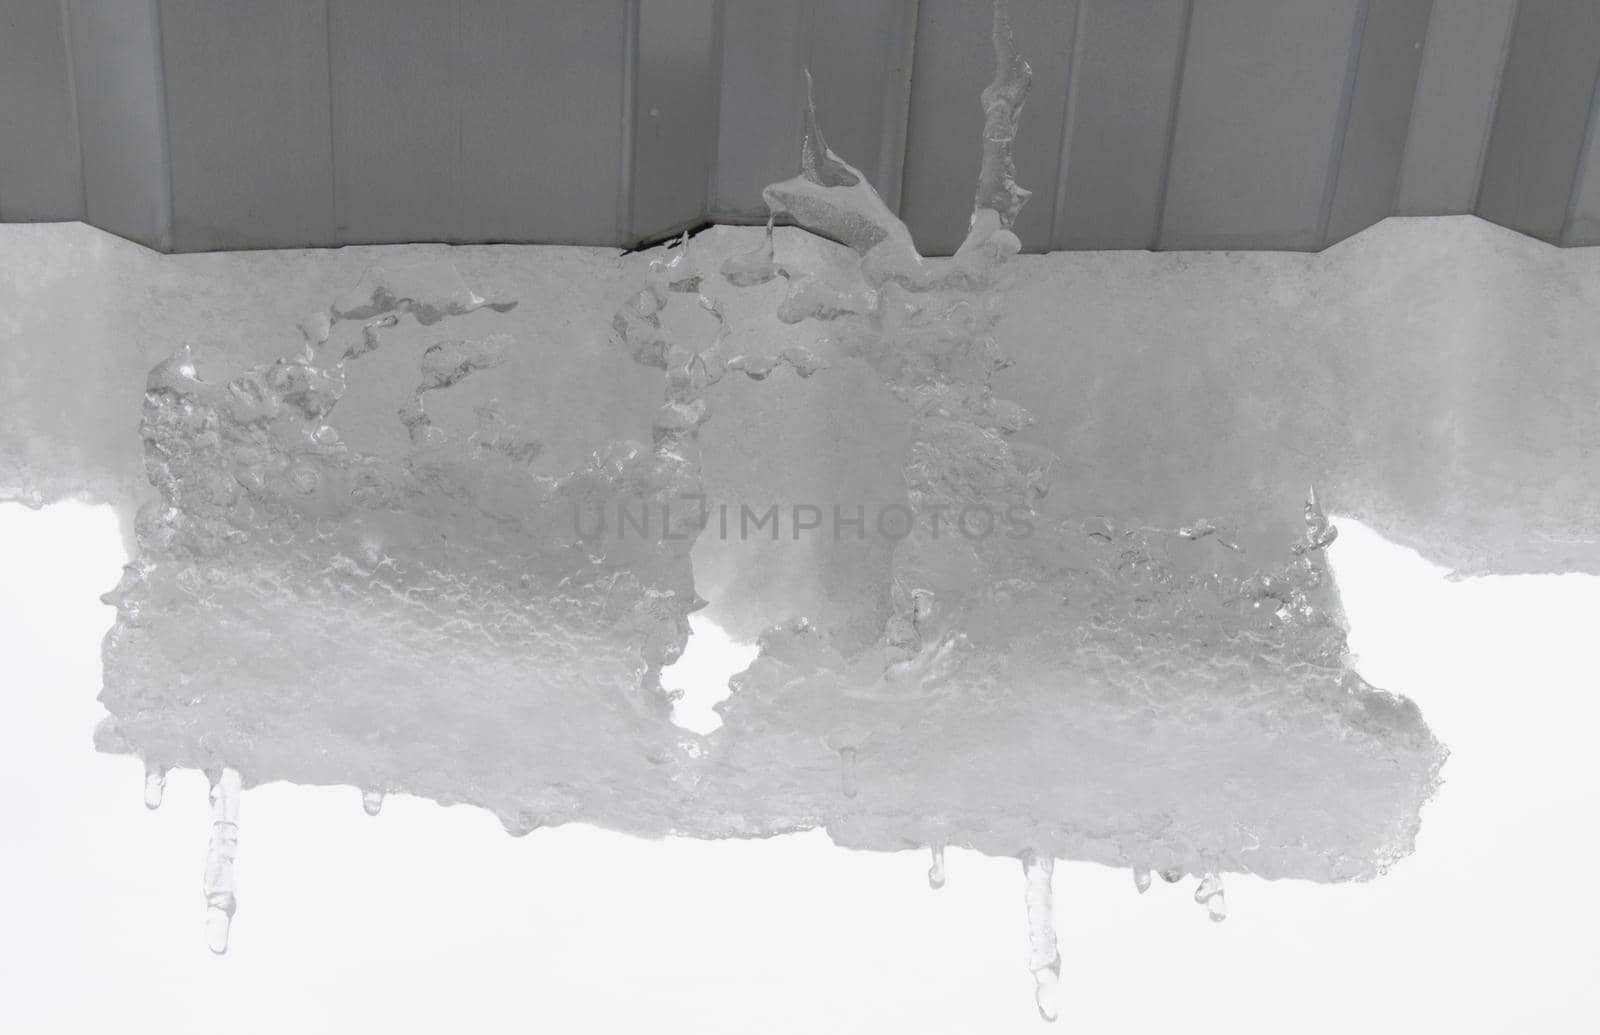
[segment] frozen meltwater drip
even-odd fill
[[[212,821],[204,878],[204,891],[207,904],[206,933],[208,945],[213,953],[222,954],[227,951],[231,919],[236,909],[234,862],[237,848],[241,779],[240,774],[232,768],[224,768],[212,785],[210,794]]]
[[[166,777],[166,769],[158,765],[147,764],[144,783],[144,803],[147,808],[153,810],[158,809],[163,802]]]
[[[1133,871],[1133,878],[1136,889],[1141,894],[1147,892],[1151,886],[1152,882],[1152,875],[1150,870],[1146,869],[1135,868]]]
[[[940,889],[945,885],[946,879],[944,846],[940,844],[931,845],[931,863],[928,873],[928,882],[931,889],[936,890]]]
[[[1163,881],[1167,883],[1175,883],[1182,879],[1183,875],[1182,869],[1170,868],[1159,871]]]
[[[362,802],[363,808],[367,815],[376,817],[381,811],[385,797],[384,792],[373,790],[365,790],[362,796]]]
[[[1197,887],[1194,897],[1196,902],[1207,907],[1210,918],[1213,922],[1222,922],[1226,917],[1226,901],[1221,877],[1213,873],[1205,874]]]
[[[841,769],[841,789],[844,796],[848,798],[854,798],[858,792],[856,768],[857,754],[856,748],[848,746],[840,749]]]
[[[1337,528],[1332,526],[1322,509],[1317,498],[1315,487],[1311,486],[1308,491],[1304,512],[1304,519],[1307,529],[1304,540],[1292,548],[1296,554],[1307,554],[1323,549],[1335,541],[1338,534]]]
[[[994,0],[992,37],[996,66],[994,78],[982,92],[981,99],[985,114],[982,160],[974,201],[974,218],[982,210],[991,210],[998,214],[1001,229],[1010,230],[1018,213],[1032,193],[1016,184],[1012,145],[1017,132],[1019,117],[1031,83],[1031,68],[1017,50],[1004,0]]]
[[[1059,1010],[1059,987],[1060,959],[1053,923],[1053,907],[1052,888],[1053,858],[1030,853],[1023,860],[1026,882],[1026,903],[1030,948],[1029,965],[1036,982],[1036,1003],[1041,1016],[1048,1021],[1056,1020]]]
[[[780,271],[775,262],[775,255],[773,231],[774,225],[773,217],[769,215],[762,243],[752,251],[730,255],[722,264],[722,274],[729,283],[738,287],[747,287],[770,282]]]

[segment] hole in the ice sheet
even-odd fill
[[[675,703],[671,719],[679,726],[703,735],[712,732],[723,723],[714,708],[729,695],[728,683],[731,677],[749,666],[759,652],[756,645],[737,642],[715,623],[699,615],[689,617],[691,632],[683,653],[678,660],[661,670],[661,683],[666,690],[681,691],[681,696]]]

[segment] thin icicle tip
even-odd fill
[[[231,921],[237,906],[234,868],[238,837],[238,825],[242,780],[237,770],[225,767],[213,781],[210,793],[212,820],[204,877],[204,892],[207,905],[206,926],[207,943],[213,953],[220,955],[227,952]]]
[[[1012,145],[1031,81],[1031,67],[1017,50],[1005,0],[994,0],[992,37],[996,64],[995,76],[980,96],[985,115],[982,164],[974,200],[974,219],[980,211],[991,210],[997,213],[1002,228],[1009,230],[1032,192],[1016,184]]]
[[[861,182],[860,176],[829,149],[822,135],[816,113],[811,72],[808,67],[805,71],[806,97],[801,152],[801,173],[806,180],[824,187],[852,187]]]

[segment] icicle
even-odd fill
[[[144,803],[147,808],[153,810],[158,809],[163,802],[166,777],[166,768],[147,762],[144,785]]]
[[[1304,512],[1304,520],[1307,530],[1304,540],[1292,548],[1295,554],[1306,554],[1321,550],[1330,545],[1337,539],[1338,529],[1331,525],[1321,507],[1316,494],[1315,487],[1311,486],[1308,491]]]
[[[1152,875],[1149,869],[1134,868],[1133,873],[1133,877],[1135,886],[1140,895],[1148,891],[1152,883]]]
[[[1173,868],[1160,870],[1160,875],[1163,881],[1167,883],[1175,883],[1182,879],[1184,874],[1181,869]]]
[[[946,879],[944,849],[943,844],[933,844],[931,848],[931,863],[928,873],[928,882],[931,889],[936,890],[940,889],[945,885]]]
[[[208,909],[206,923],[207,940],[212,953],[222,954],[227,951],[230,924],[236,908],[234,861],[237,849],[238,821],[241,792],[241,775],[233,768],[224,768],[211,787],[212,824],[204,877],[204,890]]]
[[[1194,897],[1196,902],[1207,906],[1210,919],[1214,922],[1222,922],[1227,916],[1225,894],[1221,878],[1213,873],[1206,873],[1197,887]]]
[[[1009,231],[1031,192],[1016,184],[1012,145],[1021,111],[1031,83],[1031,68],[1017,51],[1004,0],[994,0],[992,38],[996,68],[993,80],[982,92],[981,100],[985,115],[981,169],[974,201],[974,220],[980,211],[991,210],[998,215],[1000,227]]]
[[[780,272],[775,262],[773,230],[774,223],[773,216],[768,217],[763,243],[749,252],[730,255],[724,262],[720,270],[727,281],[737,287],[749,287],[769,282]]]
[[[1046,1021],[1055,1021],[1058,1015],[1060,960],[1053,923],[1052,879],[1053,859],[1030,853],[1022,858],[1026,880],[1026,904],[1030,944],[1029,965],[1036,982],[1036,1003],[1040,1014]]]
[[[853,747],[844,747],[839,750],[841,761],[841,787],[843,795],[848,798],[854,798],[858,792],[856,770],[857,750]]]
[[[377,817],[381,811],[385,797],[384,792],[373,790],[365,790],[362,796],[362,802],[363,808],[367,815]]]

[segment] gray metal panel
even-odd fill
[[[1564,245],[1587,245],[1600,244],[1600,84],[1597,85],[1589,116],[1586,145],[1580,161],[1580,173],[1573,192],[1567,223],[1560,242]]]
[[[1068,131],[1053,243],[1057,249],[1151,248],[1155,239],[1172,109],[1189,0],[1080,0],[1081,13],[1068,97]]]
[[[53,0],[0,0],[0,219],[76,216],[157,247],[184,249],[440,239],[624,244],[708,217],[763,219],[762,188],[796,170],[805,66],[815,69],[818,110],[830,143],[875,182],[931,254],[953,250],[963,236],[979,159],[980,92],[992,73],[988,0],[278,0]],[[1036,194],[1017,224],[1025,247],[1317,247],[1397,210],[1403,214],[1466,211],[1563,243],[1600,242],[1600,5],[1583,0],[1394,0],[1011,0],[1019,45],[1037,73],[1017,148],[1019,179]]]
[[[625,3],[619,0],[573,3],[557,0],[470,0],[462,25],[461,136],[457,234],[469,240],[617,244],[623,237],[624,79],[628,56]]]
[[[67,0],[84,187],[86,222],[157,249],[171,248],[171,185],[166,145],[164,103],[161,86],[160,29],[156,0]]]
[[[715,138],[716,87],[713,70],[716,37],[715,0],[642,0],[639,9],[633,131],[630,241],[696,225],[703,220]]]
[[[902,214],[920,247],[928,254],[952,253],[965,237],[979,168],[983,117],[978,95],[994,74],[989,5],[968,0],[922,0],[917,24]],[[1017,181],[1036,193],[1020,213],[1014,229],[1027,249],[1049,249],[1075,20],[1077,0],[1012,0],[1011,17],[1018,45],[1033,69],[1033,82],[1015,145]]]
[[[1320,243],[1321,212],[1335,146],[1359,0],[1196,0],[1182,84],[1160,243],[1164,248],[1224,248],[1315,249]]]
[[[1337,172],[1322,246],[1341,240],[1385,218],[1393,211],[1399,174],[1433,0],[1368,0]]]
[[[181,250],[327,245],[339,242],[335,229],[326,0],[279,0],[270,4],[245,0],[160,0],[161,33],[172,180],[174,243]]]
[[[1473,210],[1517,0],[1435,0],[1430,17],[1397,194],[1395,213],[1402,215],[1463,214]]]
[[[0,0],[0,218],[7,221],[68,220],[83,218],[83,190],[64,7],[54,0]]]
[[[1519,6],[1483,172],[1477,210],[1484,218],[1552,242],[1558,240],[1566,223],[1585,139],[1597,73],[1600,69],[1600,4],[1592,0],[1525,0]]]
[[[720,219],[765,219],[767,211],[760,194],[766,185],[793,175],[797,168],[804,96],[803,70],[810,50],[809,7],[791,0],[733,0],[723,10],[716,170],[713,177],[711,214]]]
[[[916,0],[734,0],[723,4],[717,159],[710,212],[721,218],[763,220],[768,213],[760,195],[766,185],[793,176],[797,170],[805,91],[803,70],[811,69],[820,126],[830,147],[866,175],[892,209],[899,209],[917,6]]]
[[[440,241],[454,237],[455,185],[458,103],[454,82],[460,3],[435,0],[329,0],[329,52],[331,60],[335,181],[334,203],[339,241],[357,242]]]
[[[813,11],[808,63],[815,82],[814,93],[819,121],[829,146],[862,172],[894,210],[898,206],[901,187],[918,3],[913,0],[811,0]],[[794,175],[791,168],[782,177]]]

